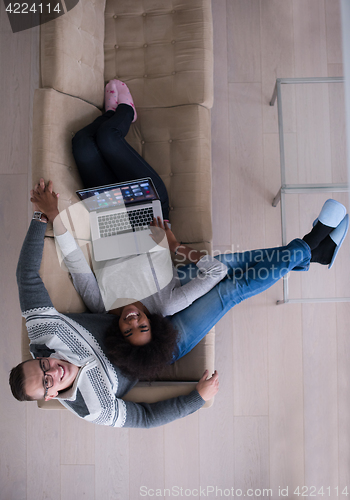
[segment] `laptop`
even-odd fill
[[[156,244],[150,236],[151,232],[149,224],[154,217],[160,217],[163,221],[160,198],[150,177],[137,180],[75,191],[84,204],[89,212],[92,243],[95,261],[103,261],[122,257],[142,254],[165,249]]]

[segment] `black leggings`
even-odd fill
[[[72,141],[73,153],[84,187],[89,188],[148,177],[152,179],[160,197],[164,219],[169,219],[169,203],[167,191],[163,181],[155,171],[124,139],[129,130],[134,114],[132,107],[125,104],[120,104],[115,112],[111,110],[94,120],[94,122],[77,132]]]

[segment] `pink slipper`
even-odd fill
[[[134,117],[132,121],[132,123],[136,121],[137,117],[137,115],[134,103],[130,92],[126,84],[119,80],[112,80],[115,82],[118,93],[118,98],[119,104],[127,104],[133,107],[134,111]]]
[[[106,112],[110,110],[111,110],[115,111],[118,105],[118,92],[117,83],[116,85],[117,80],[110,80],[107,84],[105,88],[105,110]]]

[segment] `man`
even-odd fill
[[[34,359],[20,364],[11,370],[10,383],[13,394],[19,401],[57,398],[67,408],[78,416],[93,423],[118,427],[147,427],[159,426],[190,414],[202,407],[204,402],[212,398],[218,391],[218,375],[216,371],[210,379],[207,370],[191,394],[151,404],[126,402],[121,399],[138,381],[127,378],[120,370],[109,361],[105,353],[104,340],[105,333],[114,321],[113,315],[84,313],[63,315],[55,309],[39,274],[47,222],[55,219],[58,214],[57,203],[57,196],[52,190],[52,182],[46,186],[42,178],[37,188],[45,202],[45,214],[35,212],[22,248],[17,269],[17,278],[22,314],[25,318],[29,337],[31,353]]]

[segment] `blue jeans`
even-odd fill
[[[228,275],[210,291],[195,301],[188,307],[169,318],[173,325],[180,333],[178,344],[178,353],[174,355],[173,362],[180,358],[193,349],[208,332],[224,315],[228,311],[237,304],[268,289],[291,270],[305,271],[309,269],[311,254],[310,248],[302,239],[295,239],[286,246],[260,250],[256,250],[239,253],[222,254],[214,257],[228,266]],[[179,275],[182,285],[195,276],[193,272],[198,268],[193,264],[182,267],[179,271]]]

